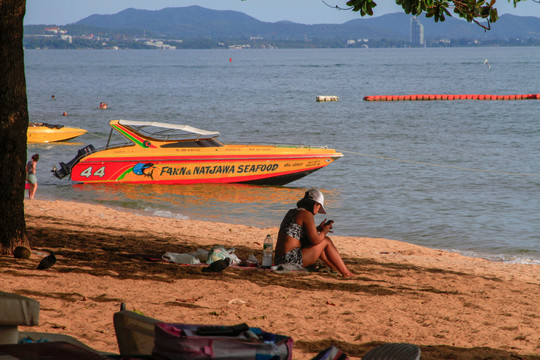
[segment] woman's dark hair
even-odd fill
[[[32,156],[32,160],[36,161],[36,163],[39,159],[39,154],[35,154]]]
[[[303,208],[309,211],[315,215],[314,211],[314,207],[317,202],[309,198],[305,197],[296,203],[298,208]]]

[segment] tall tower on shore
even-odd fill
[[[424,28],[420,21],[417,17],[412,17],[410,21],[410,41],[412,46],[424,46]]]

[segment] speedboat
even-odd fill
[[[27,134],[27,143],[45,143],[63,141],[72,139],[85,134],[87,130],[76,128],[66,127],[62,125],[56,125],[45,123],[34,123],[29,123]]]
[[[60,179],[70,175],[72,181],[83,183],[140,183],[163,184],[228,183],[244,183],[274,185],[281,185],[294,181],[328,165],[343,155],[335,150],[320,146],[283,145],[224,144],[216,140],[220,132],[205,131],[191,126],[153,122],[122,120],[110,120],[111,132],[105,148],[96,149],[92,144],[80,149],[75,157],[67,163],[62,163],[52,169],[53,175]],[[122,135],[125,143],[117,145],[111,145],[112,133]]]

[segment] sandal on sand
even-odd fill
[[[339,275],[339,273],[335,271],[324,265],[318,264],[314,264],[310,266],[309,265],[306,269],[310,272],[313,272],[324,273],[332,275]]]

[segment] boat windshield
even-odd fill
[[[219,132],[208,131],[196,128],[188,125],[168,124],[169,123],[153,122],[134,121],[126,120],[118,120],[118,125],[132,130],[143,136],[154,140],[167,141],[177,140],[212,139],[219,136]]]
[[[213,132],[199,129],[186,125],[181,125],[152,122],[144,122],[124,120],[120,120],[117,127],[112,124],[111,132],[107,143],[106,148],[126,146],[133,145],[132,136],[128,134],[138,135],[150,141],[163,142],[159,147],[166,148],[179,148],[202,147],[220,147],[224,145],[214,138],[219,136],[219,132]]]
[[[204,147],[220,147],[224,145],[220,143],[220,142],[214,139],[203,139],[199,140],[192,140],[180,141],[171,143],[167,143],[161,146],[163,148],[181,148]]]

